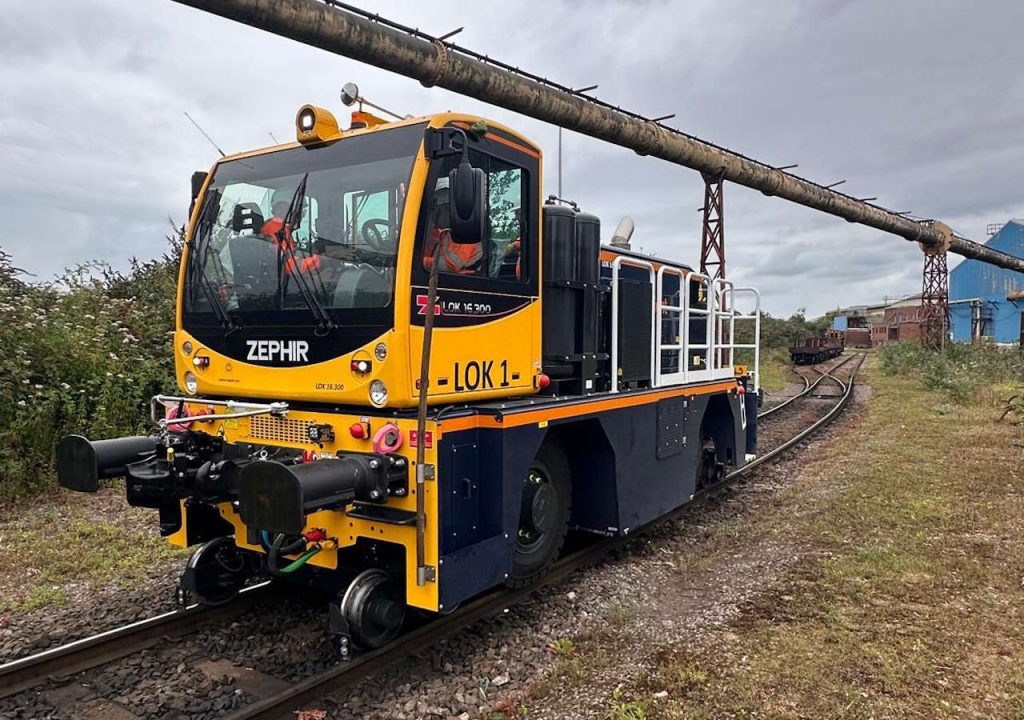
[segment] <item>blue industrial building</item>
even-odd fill
[[[1024,345],[1024,275],[968,258],[949,273],[950,322],[953,339],[959,343],[985,337],[999,343]],[[988,247],[1019,257],[1024,257],[1024,221],[1009,221],[985,242]]]

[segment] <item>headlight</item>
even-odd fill
[[[388,392],[384,383],[381,380],[377,379],[371,382],[369,389],[369,397],[372,404],[378,407],[382,407],[387,403]]]
[[[299,126],[302,131],[307,132],[311,131],[314,127],[316,118],[315,113],[312,109],[306,109],[299,114]]]
[[[387,345],[383,342],[381,342],[376,345],[374,352],[374,356],[378,361],[382,361],[386,359],[387,355]]]
[[[185,389],[190,394],[196,394],[198,387],[198,381],[196,375],[189,371],[184,374]],[[386,390],[385,392],[385,399],[386,397]]]
[[[193,344],[189,341],[187,341],[183,344],[182,349],[183,353],[187,356],[191,355],[193,351]]]

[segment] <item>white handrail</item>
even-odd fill
[[[687,329],[685,319],[686,280],[682,269],[662,265],[657,272],[656,285],[657,301],[655,321],[656,328],[655,385],[660,386],[670,379],[674,381],[685,382],[686,375],[685,352],[686,335]],[[680,298],[677,305],[664,304],[664,279],[667,274],[678,277],[679,283],[678,294]],[[663,334],[666,313],[677,316],[678,335],[675,343],[665,344]],[[665,373],[662,367],[662,353],[666,350],[677,352],[677,368],[675,372]]]
[[[655,342],[655,333],[656,309],[658,300],[656,297],[657,289],[654,285],[655,274],[653,265],[649,262],[630,257],[619,255],[612,261],[611,296],[612,311],[611,322],[611,392],[615,393],[619,391],[618,386],[618,339],[619,297],[618,283],[620,267],[624,264],[636,267],[642,267],[648,269],[648,277],[652,284],[651,334],[650,383],[655,384],[655,355],[653,346]]]
[[[735,350],[740,349],[749,349],[754,351],[754,361],[751,373],[755,392],[759,390],[760,368],[760,355],[761,299],[759,291],[752,287],[735,287],[730,281],[716,280],[716,294],[720,295],[724,309],[719,312],[716,319],[719,332],[723,329],[722,324],[728,319],[730,336],[728,343],[722,342],[719,351],[728,351],[730,371],[735,364]],[[736,321],[752,321],[754,325],[754,343],[736,343],[735,338]],[[737,294],[750,294],[754,300],[754,308],[752,313],[748,315],[738,312],[736,298]],[[717,358],[719,366],[724,365],[724,359],[721,355]]]

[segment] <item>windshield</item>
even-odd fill
[[[353,137],[315,148],[301,147],[220,163],[211,180],[191,243],[185,293],[186,311],[236,314],[285,310],[309,313],[316,304],[329,311],[380,308],[391,306],[401,218],[413,162],[423,136],[422,124]]]

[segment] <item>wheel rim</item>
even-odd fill
[[[537,469],[530,469],[524,484],[524,492],[517,543],[523,550],[529,550],[541,545],[548,536],[556,523],[558,516],[558,498],[557,491],[546,476]]]
[[[245,582],[244,563],[238,552],[233,537],[220,537],[209,541],[198,547],[189,559],[182,584],[202,605],[211,606],[225,604],[235,597]]]
[[[373,648],[381,647],[398,635],[404,621],[405,607],[400,590],[384,571],[377,569],[372,569],[363,572],[355,578],[342,599],[342,611],[357,642],[364,647]]]
[[[706,435],[702,428],[699,435],[700,443],[700,453],[698,462],[697,479],[697,483],[698,489],[710,486],[716,481],[716,447],[713,439]]]

